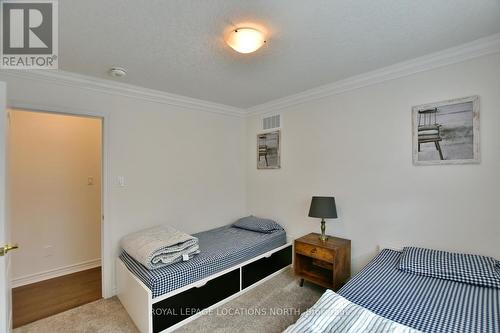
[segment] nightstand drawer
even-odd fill
[[[334,252],[327,249],[316,246],[310,244],[299,242],[295,242],[295,252],[306,256],[333,263],[335,259],[334,256]]]

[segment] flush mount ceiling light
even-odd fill
[[[126,76],[127,73],[125,69],[121,67],[112,67],[109,71],[109,75],[110,75],[113,77],[120,78]]]
[[[263,33],[255,29],[251,28],[238,28],[231,31],[226,40],[226,42],[231,48],[240,53],[251,53],[261,48],[266,41]]]

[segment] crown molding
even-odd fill
[[[332,83],[311,89],[295,94],[258,105],[247,109],[247,116],[269,113],[278,111],[288,107],[319,99],[372,85],[426,71],[466,61],[475,58],[495,53],[500,52],[500,33],[483,38],[455,47],[431,54],[358,75]]]
[[[0,70],[0,76],[4,76],[41,81],[64,86],[76,87],[108,94],[121,96],[200,111],[239,117],[245,117],[279,111],[287,107],[330,96],[422,72],[458,63],[490,54],[500,52],[500,33],[458,46],[379,69],[334,82],[245,109],[179,95],[109,80],[102,79],[60,70],[31,70],[27,71],[15,70]]]
[[[240,117],[244,117],[246,113],[244,109],[239,108],[203,100],[141,87],[129,84],[102,79],[60,70],[0,70],[0,76],[4,76],[25,79],[40,81],[65,86],[74,87],[112,95],[116,95],[158,103],[218,114]]]

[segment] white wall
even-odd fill
[[[500,247],[497,240],[500,226],[496,208],[500,192],[500,93],[500,55],[496,54],[356,90],[287,108],[284,115],[282,170],[256,170],[255,141],[260,115],[247,119],[193,110],[189,108],[64,85],[55,82],[33,80],[0,73],[0,79],[7,82],[9,100],[64,110],[82,112],[90,111],[106,116],[110,187],[105,222],[109,231],[110,252],[104,255],[108,262],[105,283],[111,287],[114,283],[114,257],[118,254],[118,240],[127,233],[152,225],[165,222],[188,232],[204,230],[229,223],[246,212],[275,218],[284,225],[293,238],[319,229],[319,221],[306,216],[311,195],[336,195],[340,219],[326,223],[329,234],[351,238],[353,242],[353,267],[355,272],[374,255],[378,244],[410,244],[487,254],[500,258]],[[482,163],[478,165],[415,167],[411,163],[411,106],[419,104],[476,94],[481,96],[481,141]],[[119,187],[116,178],[125,175],[127,187]]]
[[[375,255],[378,244],[414,245],[484,254],[500,258],[500,221],[498,210],[500,193],[500,53],[382,83],[284,109],[284,127],[282,135],[282,168],[278,170],[256,170],[255,136],[259,129],[260,116],[254,116],[247,122],[247,213],[274,217],[294,236],[300,236],[309,232],[319,232],[319,220],[306,217],[311,195],[335,195],[340,219],[327,221],[327,233],[351,239],[353,267],[355,272]],[[411,106],[419,104],[475,95],[480,95],[481,155],[481,165],[437,166],[415,167],[412,161]]]
[[[105,253],[105,296],[111,296],[114,285],[114,259],[118,254],[120,238],[127,233],[158,224],[167,223],[187,232],[197,232],[230,223],[245,212],[245,185],[244,120],[240,118],[195,110],[179,106],[75,87],[46,81],[32,80],[0,73],[0,81],[7,81],[9,106],[15,101],[35,105],[42,109],[51,108],[66,112],[90,112],[105,115],[105,140],[108,146],[109,200],[104,222],[108,231],[109,238],[103,246],[110,248],[109,253]],[[119,187],[117,176],[125,176],[126,187]]]
[[[13,109],[9,110],[8,169],[10,209],[9,216],[12,237],[21,247],[12,253],[12,278],[15,286],[32,282],[47,277],[44,273],[51,271],[48,277],[53,277],[54,273],[71,271],[74,267],[87,268],[100,264],[101,250],[101,165],[102,158],[101,139],[101,119],[34,112],[29,112]],[[93,178],[92,184],[88,184],[88,176]]]

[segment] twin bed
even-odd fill
[[[411,331],[403,328],[387,330],[383,327],[378,330],[374,327],[370,330],[357,330],[352,328],[356,325],[376,325],[376,319],[366,320],[362,323],[348,322],[353,319],[344,313],[329,313],[327,317],[323,316],[325,310],[331,309],[332,297],[327,293],[307,312],[303,314],[295,324],[288,328],[287,333],[330,332],[355,332],[414,332],[415,330],[428,333],[500,333],[500,289],[496,288],[409,273],[398,268],[402,252],[385,248],[360,272],[336,293],[349,301],[375,314],[411,328]]]
[[[402,252],[385,248],[359,273],[337,292],[327,291],[313,307],[302,315],[296,323],[287,329],[286,333],[329,332],[398,332],[459,333],[500,333],[500,288],[480,286],[476,283],[467,283],[405,272],[399,268]],[[292,260],[292,244],[287,242],[285,230],[262,232],[226,226],[193,235],[199,239],[201,253],[190,260],[154,270],[147,269],[124,252],[117,261],[118,296],[142,333],[169,332],[200,315],[205,310],[219,305],[278,273],[290,265]]]
[[[209,308],[217,306],[237,296],[278,273],[287,267],[292,263],[292,244],[287,242],[286,232],[281,228],[263,231],[244,229],[230,225],[192,235],[198,239],[201,252],[191,259],[153,270],[149,270],[125,252],[122,252],[116,263],[118,297],[141,332],[148,333],[169,332],[195,318]]]

